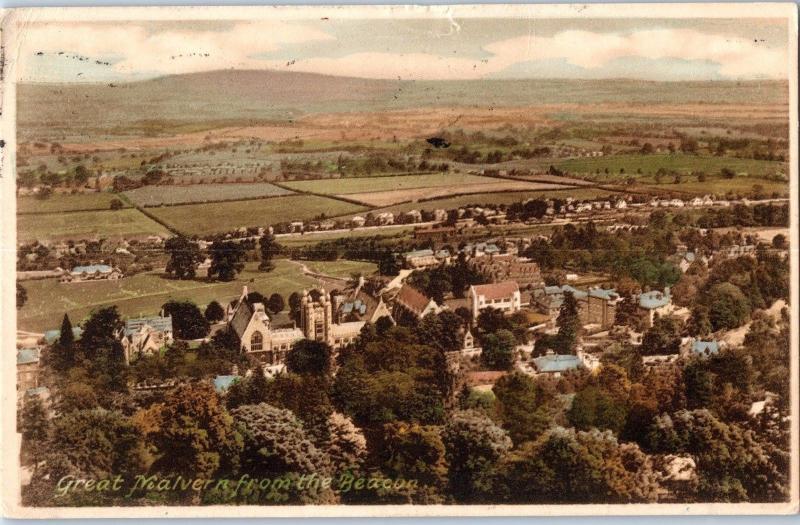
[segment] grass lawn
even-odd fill
[[[285,259],[278,259],[274,270],[268,273],[258,272],[256,263],[248,263],[244,271],[232,282],[180,281],[166,278],[157,272],[139,274],[116,281],[77,283],[61,283],[53,279],[24,282],[28,295],[28,301],[18,313],[18,326],[21,330],[40,331],[59,328],[64,312],[68,313],[74,325],[84,319],[93,308],[116,304],[124,317],[157,314],[162,305],[170,298],[193,301],[203,308],[214,299],[223,304],[238,297],[243,285],[247,285],[250,291],[258,291],[267,296],[276,292],[287,298],[293,292],[317,285],[317,280],[302,274],[300,266]],[[319,262],[319,269],[326,273],[348,275],[351,268],[375,269],[373,264],[351,261]]]
[[[166,229],[134,208],[114,211],[99,210],[94,211],[63,213],[31,214],[22,214],[17,217],[17,225],[18,239],[22,241],[53,239],[103,237],[107,238],[122,237],[134,237],[152,235],[161,235],[166,233]]]
[[[319,273],[336,277],[348,278],[355,273],[367,276],[377,271],[377,265],[373,262],[345,260],[339,260],[337,261],[304,261],[307,266],[313,271]]]
[[[458,173],[438,173],[426,175],[407,175],[395,176],[346,178],[309,181],[297,181],[282,183],[286,186],[297,190],[325,194],[346,194],[418,188],[452,186],[456,187],[467,184],[476,184],[497,182],[496,179],[473,175]]]
[[[42,199],[32,196],[21,196],[17,198],[17,214],[36,213],[52,213],[69,211],[96,210],[109,210],[111,201],[116,198],[118,198],[115,194],[106,192],[93,192],[95,193],[63,194],[53,194],[46,199]],[[129,207],[131,206],[123,201],[123,207]]]
[[[295,247],[304,246],[317,243],[323,241],[329,241],[345,237],[349,238],[372,237],[374,236],[384,238],[403,238],[408,236],[415,228],[414,224],[407,225],[396,225],[390,228],[373,229],[371,228],[363,228],[340,231],[323,232],[312,234],[296,235],[289,237],[279,237],[278,241],[281,245],[289,247]]]
[[[173,206],[154,208],[147,211],[181,232],[188,234],[205,235],[233,230],[240,227],[259,226],[266,226],[286,221],[311,219],[322,214],[331,217],[364,211],[364,207],[341,201],[313,195],[294,195],[262,199]]]

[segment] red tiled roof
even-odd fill
[[[483,296],[488,300],[507,298],[519,291],[519,285],[514,281],[503,281],[505,282],[481,285],[473,285],[476,295]]]
[[[416,289],[406,284],[404,284],[400,289],[395,299],[404,306],[417,313],[422,313],[429,303],[432,300]]]

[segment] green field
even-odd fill
[[[22,214],[17,217],[18,240],[22,241],[64,239],[68,238],[77,239],[98,237],[105,238],[128,237],[138,237],[152,235],[163,235],[168,232],[164,227],[135,209],[125,209],[114,211],[94,211],[63,213],[31,214]]]
[[[365,276],[375,273],[377,270],[377,264],[365,261],[339,260],[340,261],[309,261],[305,263],[312,271],[326,275],[335,277],[348,278],[353,274],[361,274]]]
[[[199,184],[183,186],[146,186],[123,193],[135,204],[143,207],[238,200],[290,195],[292,192],[268,183],[231,183],[224,184]]]
[[[74,325],[85,317],[93,308],[116,304],[124,317],[156,314],[168,299],[191,300],[202,307],[213,300],[223,303],[239,297],[243,285],[247,285],[250,291],[258,291],[263,294],[279,293],[286,299],[293,292],[317,285],[317,280],[303,275],[299,265],[284,259],[278,259],[274,270],[268,273],[258,272],[256,263],[248,263],[244,271],[233,282],[182,281],[170,279],[157,272],[139,274],[116,281],[76,283],[60,283],[54,279],[26,281],[24,285],[28,294],[28,301],[18,313],[18,325],[20,329],[38,332],[59,327],[63,314],[68,313]],[[349,277],[351,271],[362,271],[366,274],[374,270],[374,265],[357,261],[334,261],[330,262],[314,262],[314,269],[327,274]]]
[[[571,197],[575,199],[584,200],[607,197],[614,192],[601,189],[591,188],[570,188],[563,190],[556,190],[509,192],[478,193],[419,202],[405,203],[384,208],[374,209],[373,213],[387,212],[400,213],[415,209],[419,210],[452,209],[473,204],[480,205],[494,204],[501,205],[506,205],[534,198],[564,198]]]
[[[361,212],[364,207],[333,199],[310,195],[295,195],[263,199],[174,206],[155,208],[149,211],[161,221],[186,234],[206,235],[234,230],[240,227],[261,226],[296,220],[307,220],[323,214],[329,217]]]
[[[717,177],[710,178],[704,182],[700,182],[695,179],[684,181],[677,185],[664,183],[660,184],[648,184],[637,187],[647,189],[656,192],[671,191],[684,192],[696,195],[703,195],[707,194],[724,195],[729,191],[746,194],[752,192],[755,185],[760,185],[765,196],[771,197],[775,193],[783,197],[788,197],[790,188],[787,182],[772,181],[750,177],[727,179]]]
[[[104,192],[96,192],[94,193],[81,193],[72,195],[66,194],[54,193],[44,200],[33,196],[21,196],[17,198],[17,214],[36,213],[49,213],[90,210],[109,210],[112,199],[118,198],[115,194]],[[123,207],[131,207],[128,203],[123,202]]]
[[[631,155],[617,155],[604,157],[574,158],[557,161],[541,161],[542,167],[547,167],[550,163],[562,170],[578,174],[594,174],[599,168],[601,177],[605,176],[604,169],[610,170],[608,176],[636,176],[639,169],[644,174],[653,174],[662,167],[669,172],[674,171],[686,174],[695,171],[702,171],[709,175],[713,175],[719,173],[721,169],[726,167],[733,170],[738,174],[757,177],[787,172],[787,165],[781,162],[725,157],[673,154],[661,154],[647,155],[633,154]],[[624,173],[620,175],[620,169],[625,169]]]
[[[467,184],[477,184],[498,182],[498,179],[458,173],[438,173],[427,175],[414,175],[329,179],[313,181],[298,181],[283,183],[286,186],[300,191],[336,195],[420,188],[452,186],[456,187]]]

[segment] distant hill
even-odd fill
[[[221,125],[239,125],[269,121],[288,121],[308,113],[384,110],[437,106],[524,106],[537,104],[623,102],[634,103],[742,102],[784,103],[788,98],[787,82],[765,81],[737,82],[656,82],[629,80],[520,80],[420,81],[383,80],[338,77],[307,73],[245,70],[222,70],[169,76],[139,82],[103,84],[76,83],[66,84],[22,83],[18,85],[18,130],[21,140],[58,136],[103,135],[151,135],[166,132],[189,131]]]

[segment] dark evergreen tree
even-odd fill
[[[193,279],[196,274],[196,268],[203,260],[197,243],[183,236],[169,238],[165,243],[165,251],[169,254],[170,258],[166,266],[166,272],[178,279]]]

